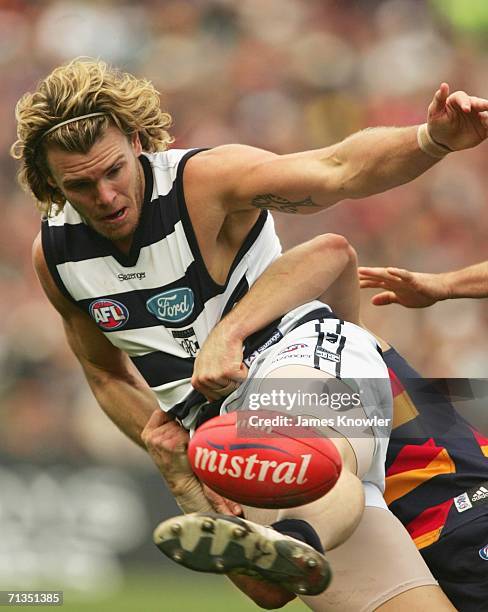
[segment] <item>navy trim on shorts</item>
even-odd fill
[[[324,318],[320,318],[315,326],[315,330],[318,335],[317,342],[314,351],[314,368],[320,370],[320,358],[317,354],[316,349],[322,346],[325,335],[321,327],[324,322]]]
[[[344,348],[346,342],[346,338],[345,336],[341,336],[339,343],[339,345],[336,353],[339,358],[338,362],[336,364],[336,378],[340,379],[341,378],[340,374],[341,362],[341,354]],[[340,321],[341,325],[342,326],[344,322]]]

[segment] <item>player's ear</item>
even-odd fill
[[[142,152],[142,146],[138,132],[134,132],[130,137],[130,142],[136,156],[140,156]]]

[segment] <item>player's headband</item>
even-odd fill
[[[60,127],[79,120],[84,119],[91,117],[101,116],[107,114],[104,112],[95,112],[87,114],[68,119],[59,123],[55,125],[49,129],[43,134],[41,138],[43,138],[50,133],[56,130]]]

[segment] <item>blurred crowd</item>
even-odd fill
[[[483,0],[167,0],[114,1],[104,0],[0,0],[0,193],[2,216],[0,231],[0,453],[36,462],[62,457],[144,461],[142,453],[127,443],[96,407],[79,369],[65,344],[60,320],[40,291],[31,264],[31,243],[39,228],[39,216],[30,197],[20,191],[15,180],[16,167],[7,150],[15,138],[14,108],[17,99],[55,66],[79,55],[97,56],[154,82],[173,118],[174,147],[182,148],[240,142],[282,153],[325,146],[367,126],[421,123],[439,82],[488,98],[488,4]],[[459,268],[487,258],[488,215],[487,210],[488,173],[485,168],[487,143],[475,150],[450,156],[416,182],[364,201],[347,202],[319,216],[304,217],[274,216],[285,248],[323,232],[341,232],[356,246],[363,265],[395,265],[428,272]],[[396,306],[373,308],[365,294],[364,319],[371,328],[391,342],[427,377],[487,377],[488,318],[485,301],[456,301],[420,311],[408,311]]]

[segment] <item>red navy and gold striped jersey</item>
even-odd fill
[[[459,526],[488,512],[488,439],[470,425],[456,410],[441,388],[443,382],[424,379],[392,348],[384,353],[385,361],[389,369],[394,399],[394,412],[393,427],[386,460],[386,482],[385,499],[391,510],[405,526],[419,549],[427,547]]]

